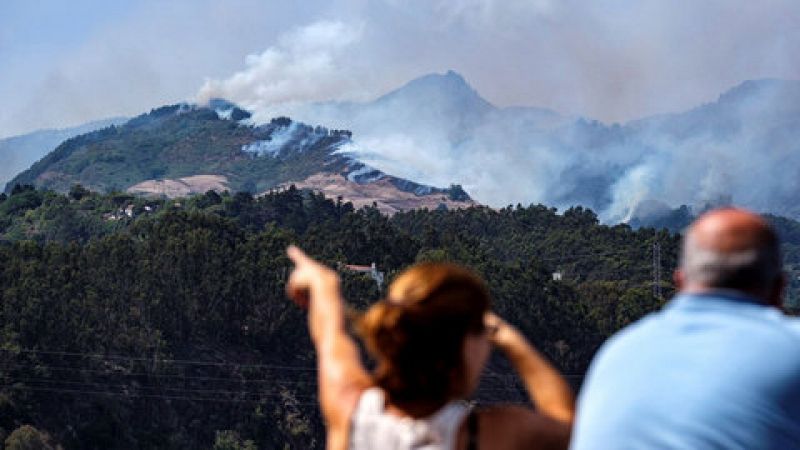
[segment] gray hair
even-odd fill
[[[691,232],[684,237],[680,261],[680,267],[686,282],[712,288],[744,290],[758,290],[770,288],[777,278],[782,277],[782,260],[778,238],[772,229],[768,229],[761,241],[752,247],[743,250],[731,252],[725,252],[701,246]]]

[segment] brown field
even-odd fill
[[[217,175],[195,175],[174,180],[170,179],[158,180],[147,180],[137,184],[128,188],[127,192],[137,194],[164,196],[171,198],[187,196],[193,194],[204,193],[210,190],[214,190],[220,192],[228,190],[228,181],[225,176]]]
[[[340,197],[345,201],[352,202],[356,208],[375,204],[382,213],[390,215],[400,211],[425,208],[432,210],[443,204],[449,209],[464,208],[478,204],[473,201],[452,201],[442,194],[434,194],[418,196],[413,193],[401,191],[385,179],[363,185],[349,181],[343,175],[330,173],[317,173],[301,181],[285,183],[280,187],[285,188],[292,184],[301,189],[308,189],[322,193],[327,197],[333,199]]]

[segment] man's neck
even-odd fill
[[[715,295],[738,298],[748,299],[764,306],[774,306],[765,300],[763,293],[736,289],[701,286],[687,286],[679,291],[680,294],[691,295]]]

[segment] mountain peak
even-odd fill
[[[445,88],[455,90],[464,90],[477,94],[473,88],[469,84],[462,75],[452,70],[448,70],[445,74],[433,73],[421,76],[410,81],[400,89],[417,87],[440,88],[438,89]]]
[[[468,84],[462,75],[455,71],[451,69],[449,69],[443,76],[444,78],[449,80],[452,82],[460,83],[461,84],[468,85]]]
[[[413,105],[438,103],[451,105],[457,109],[485,112],[494,108],[491,104],[481,97],[475,89],[467,82],[463,76],[452,70],[448,70],[445,74],[433,73],[421,76],[410,81],[401,87],[377,99],[375,103],[397,102],[413,104]]]

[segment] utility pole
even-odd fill
[[[661,247],[659,242],[653,242],[652,253],[653,259],[652,258],[653,271],[653,296],[659,299],[663,298],[662,297],[661,280]]]

